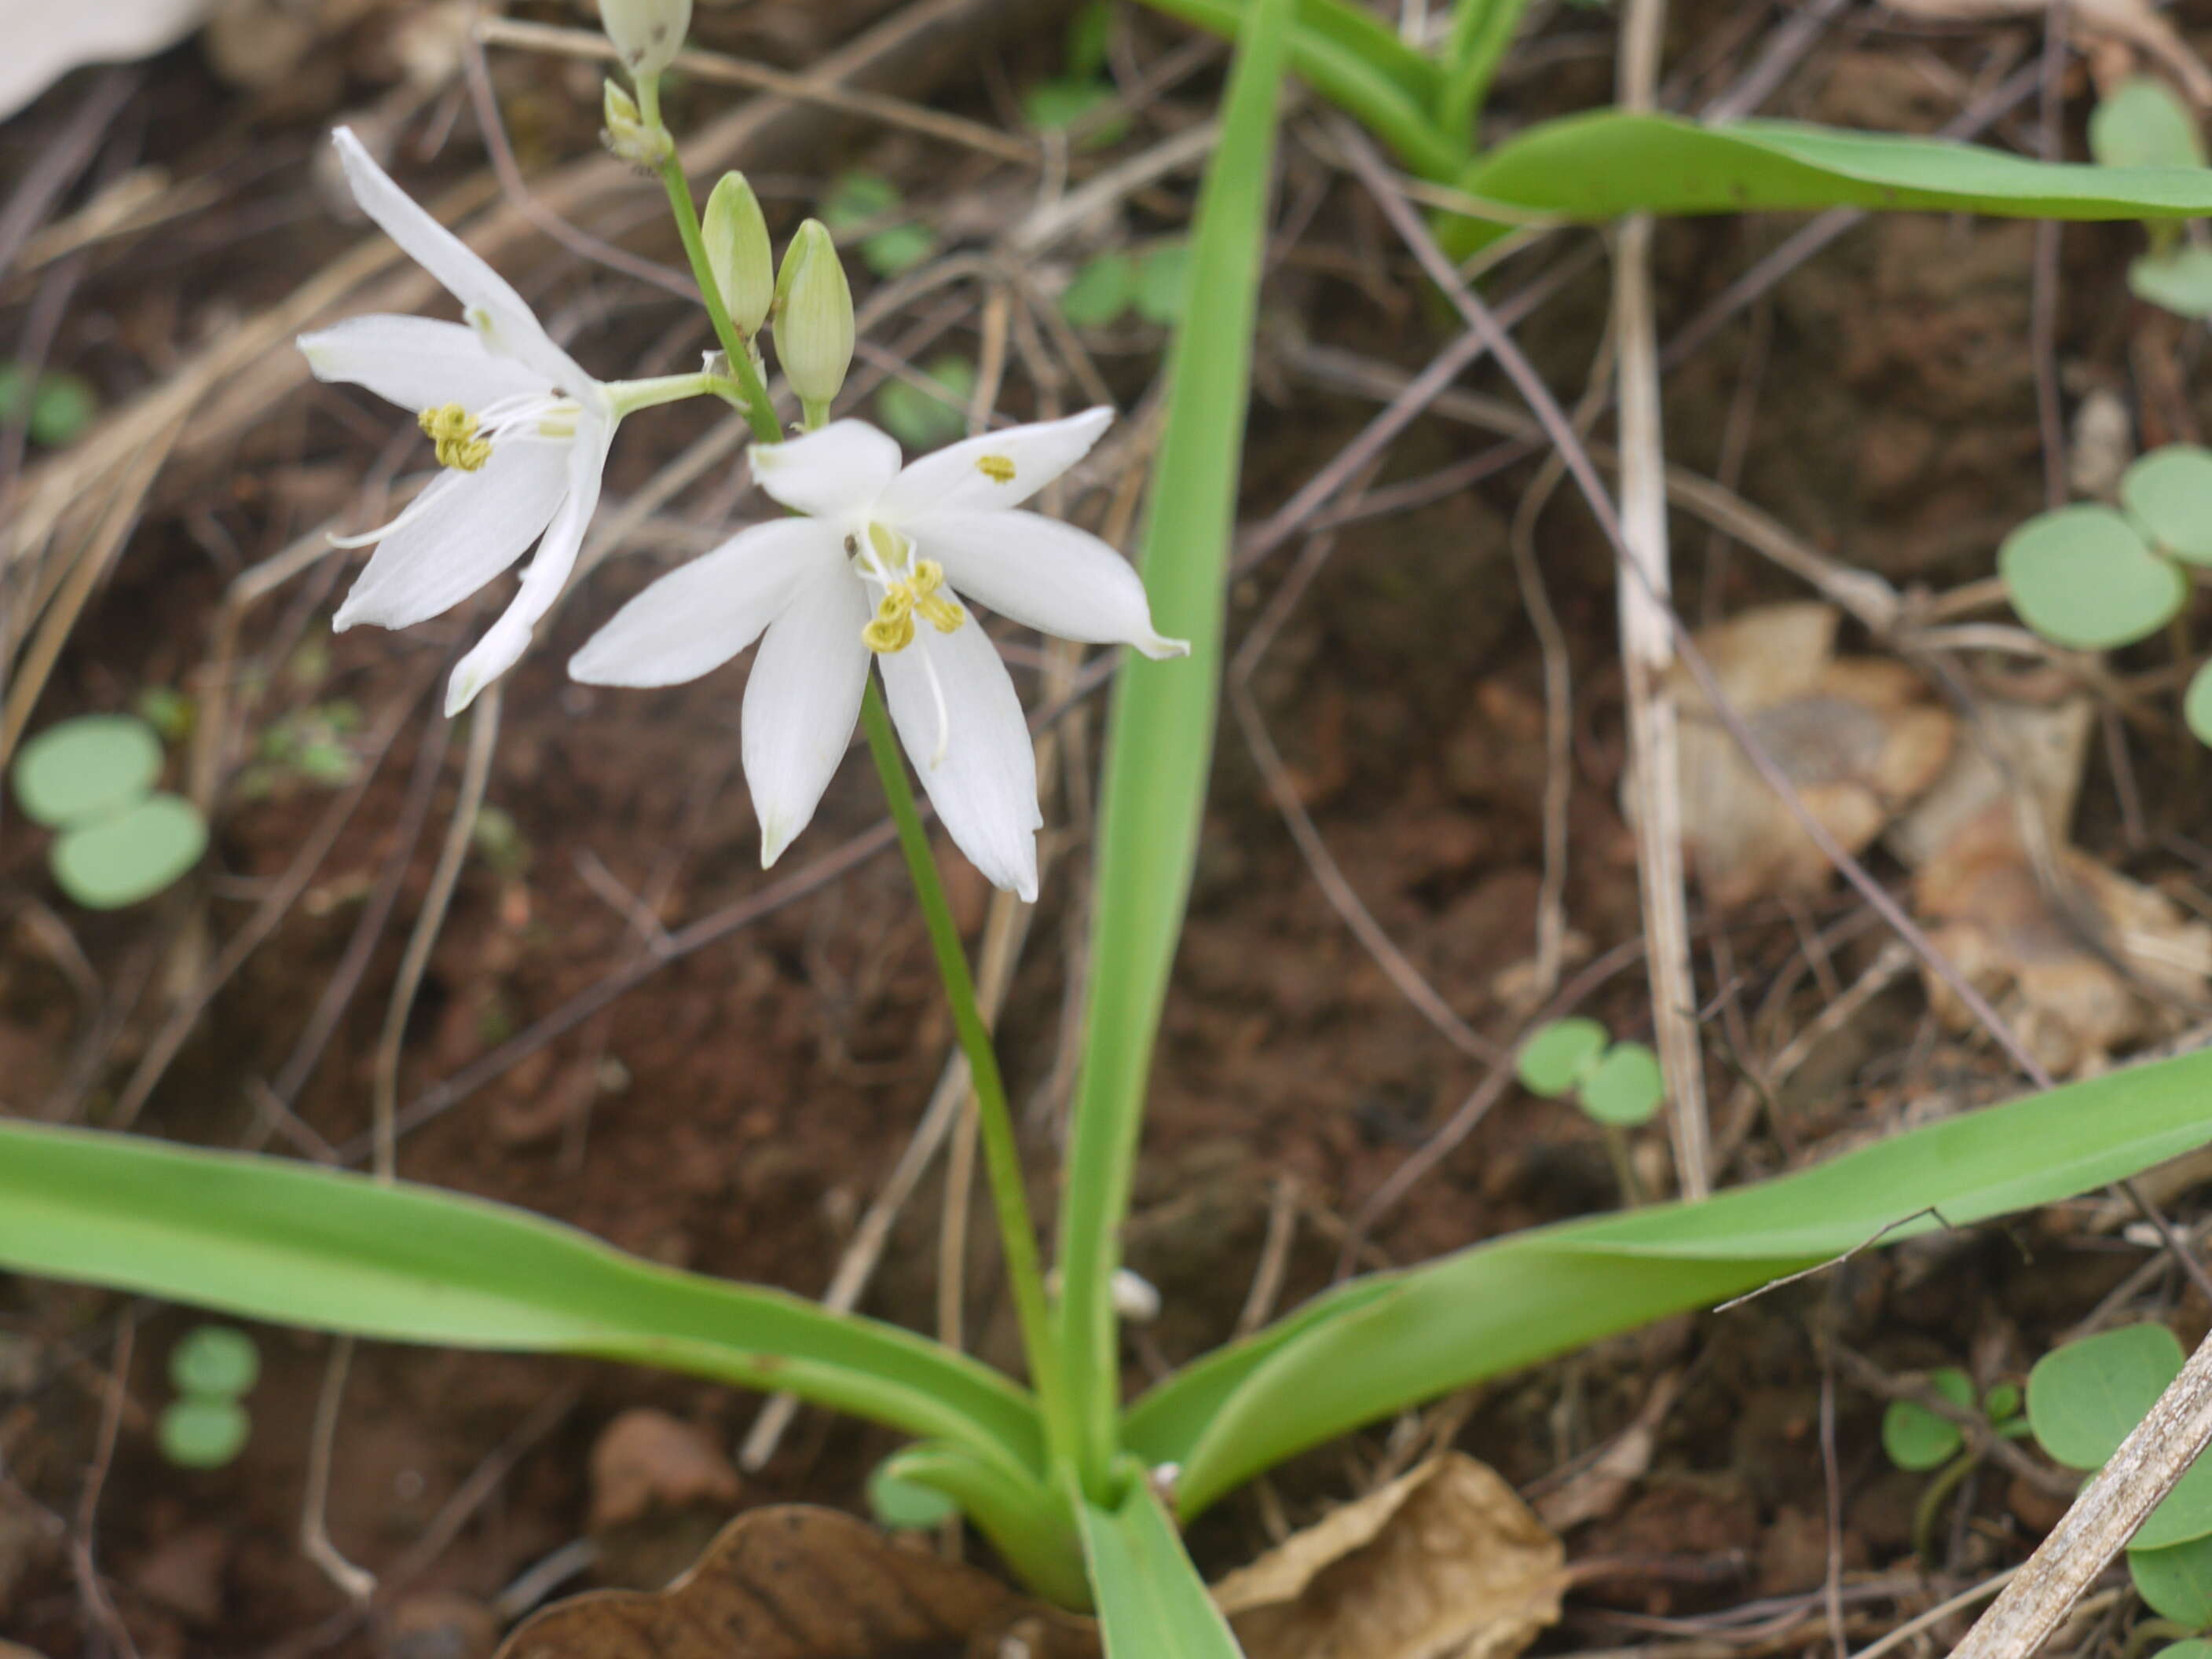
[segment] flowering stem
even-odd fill
[[[732,319],[707,258],[699,220],[689,183],[672,144],[658,169],[666,191],[682,243],[717,337],[737,382],[744,413],[757,441],[770,444],[781,441],[783,432],[749,346]]]
[[[641,410],[703,395],[719,395],[742,389],[726,377],[705,372],[606,383],[605,389],[618,416],[625,416]]]
[[[878,683],[870,676],[860,718],[899,837],[970,1075],[985,1161],[1026,1356],[1054,1461],[1060,1465],[1073,1455],[1075,1420],[1052,1327],[1038,1247],[1024,1184],[1016,1134],[990,1033],[981,1015],[969,969]]]

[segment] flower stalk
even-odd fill
[[[988,1178],[1026,1358],[1045,1427],[1048,1449],[1055,1468],[1071,1469],[1076,1449],[1076,1419],[1054,1334],[1037,1239],[1026,1194],[1017,1137],[989,1028],[984,1021],[966,957],[883,698],[872,679],[863,698],[861,721],[924,919],[961,1048],[968,1061]]]

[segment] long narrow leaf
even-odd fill
[[[1121,1502],[1110,1510],[1085,1501],[1078,1517],[1108,1659],[1240,1659],[1241,1650],[1184,1548],[1173,1521],[1140,1474],[1132,1480]]]
[[[1209,767],[1218,694],[1226,568],[1249,390],[1249,370],[1263,254],[1279,89],[1291,31],[1291,0],[1252,0],[1224,106],[1222,134],[1198,202],[1185,310],[1168,362],[1170,392],[1140,563],[1160,629],[1192,642],[1187,661],[1127,661],[1118,681],[1103,768],[1089,1005],[1060,1230],[1062,1350],[1083,1421],[1085,1478],[1095,1486],[1113,1467],[1118,1404],[1118,1339],[1108,1286],[1117,1261],[1152,1048],[1188,896]]]
[[[594,1356],[684,1370],[762,1390],[785,1390],[921,1435],[953,1441],[1027,1477],[1042,1467],[1041,1436],[1032,1400],[999,1372],[898,1328],[825,1310],[799,1297],[675,1271],[630,1257],[577,1231],[507,1206],[410,1184],[382,1185],[357,1176],[269,1158],[203,1152],[139,1137],[0,1122],[0,1268],[140,1292],[268,1321],[397,1341]]]
[[[2172,218],[2212,214],[2212,170],[2188,167],[2115,167],[2045,162],[1988,148],[1937,139],[1837,130],[1783,122],[1747,121],[1711,129],[1674,116],[1607,110],[1547,122],[1524,131],[1476,160],[1458,182],[1469,194],[1520,210],[1594,221],[1638,210],[1680,215],[1856,207],[1970,211],[2001,216],[2082,220]]]
[[[1704,1306],[1855,1249],[2045,1204],[2124,1177],[2212,1141],[2212,1051],[2199,1051],[1934,1124],[1794,1174],[1690,1204],[1664,1206],[1530,1231],[1474,1248],[1421,1268],[1352,1283],[1291,1316],[1289,1338],[1271,1328],[1161,1384],[1131,1409],[1123,1437],[1146,1462],[1180,1463],[1182,1512],[1192,1516],[1233,1486],[1304,1448],[1410,1404],[1686,1309]]]

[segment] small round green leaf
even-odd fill
[[[219,1399],[234,1398],[252,1389],[261,1369],[258,1348],[249,1335],[234,1328],[204,1323],[193,1328],[173,1347],[169,1358],[169,1376],[175,1391],[185,1396]]]
[[[1539,1029],[1522,1047],[1516,1059],[1516,1073],[1522,1085],[1532,1092],[1548,1097],[1559,1098],[1595,1067],[1610,1037],[1605,1028],[1595,1020],[1577,1017],[1554,1021]]]
[[[893,1471],[893,1459],[878,1466],[867,1480],[866,1493],[871,1509],[880,1525],[895,1531],[932,1528],[959,1513],[954,1500],[935,1488],[905,1479]]]
[[[2191,1629],[2201,1630],[2212,1626],[2212,1537],[2167,1547],[2128,1550],[2128,1562],[2137,1591],[2154,1612]],[[2203,1643],[2182,1644],[2202,1647]]]
[[[2151,1659],[2212,1659],[2212,1641],[2203,1638],[2194,1638],[2162,1646],[2151,1656]]]
[[[1994,1424],[2002,1425],[2017,1417],[2022,1410],[2025,1396],[2020,1385],[2010,1382],[2001,1382],[1992,1386],[1983,1397],[1982,1412]]]
[[[2179,1340],[2164,1325],[2144,1323],[2100,1334],[2069,1345],[2044,1357],[2031,1370],[2027,1392],[2027,1414],[2038,1440],[2054,1460],[2071,1468],[2088,1470],[2101,1467],[2182,1368],[2185,1356]]]
[[[191,868],[204,853],[208,837],[204,818],[188,801],[173,794],[159,793],[116,815],[65,830],[55,842],[49,855],[54,878],[71,899],[88,908],[119,908],[158,894]]]
[[[909,223],[891,228],[866,238],[861,246],[862,258],[879,276],[892,276],[921,264],[929,258],[937,246],[937,235],[927,225]]]
[[[172,1463],[185,1468],[213,1469],[232,1462],[248,1441],[251,1425],[247,1413],[234,1400],[188,1398],[174,1401],[163,1411],[158,1423],[158,1439],[163,1455]]]
[[[1949,1461],[1964,1448],[1964,1436],[1959,1426],[1916,1401],[1899,1399],[1890,1402],[1884,1413],[1881,1430],[1884,1449],[1895,1467],[1912,1472],[1929,1471]],[[1955,1368],[1942,1368],[1930,1374],[1927,1381],[1937,1394],[1963,1409],[1972,1409],[1974,1388],[1965,1373]]]
[[[2099,103],[2088,123],[2089,148],[2095,160],[2105,166],[2196,167],[2207,164],[2203,138],[2194,113],[2163,81],[2143,75],[2125,80]]]
[[[149,723],[131,715],[100,714],[76,717],[52,726],[22,746],[13,768],[15,794],[26,815],[43,826],[58,829],[113,812],[142,797],[160,775],[163,755],[158,735]]]
[[[2119,488],[2121,505],[2162,551],[2196,564],[2212,564],[2212,451],[2195,445],[2176,444],[2158,449],[2136,461],[2123,477]]]
[[[2178,614],[2187,596],[2188,582],[2177,565],[2153,551],[2127,518],[2108,507],[2084,504],[2060,508],[2030,520],[2008,537],[1999,552],[1999,568],[2014,607],[2026,623],[2045,638],[2074,649],[2102,650],[2135,642],[2155,632]]]
[[[1655,1115],[1665,1098],[1665,1085],[1658,1059],[1651,1049],[1640,1042],[1626,1042],[1614,1045],[1581,1083],[1577,1096],[1586,1113],[1601,1123],[1630,1127],[1647,1122]]]
[[[1060,311],[1069,323],[1079,328],[1099,327],[1115,322],[1130,306],[1136,283],[1136,265],[1125,253],[1111,252],[1095,257],[1081,266],[1060,297]]]
[[[90,382],[74,374],[58,373],[42,375],[33,392],[27,428],[31,440],[45,447],[62,447],[75,441],[92,423],[99,413],[99,398]]]
[[[2185,318],[2198,319],[2212,318],[2212,248],[2189,245],[2166,252],[2143,254],[2131,263],[2127,275],[2130,289],[2137,298]]]
[[[2185,717],[2191,731],[2205,744],[2212,746],[2212,660],[2208,660],[2192,677],[2184,699]]]

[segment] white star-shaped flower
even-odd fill
[[[297,339],[317,379],[357,385],[415,412],[447,469],[392,523],[341,544],[378,547],[333,619],[339,631],[362,622],[399,629],[441,614],[504,572],[535,541],[544,538],[512,604],[457,666],[447,691],[447,713],[455,714],[524,653],[534,625],[556,599],[572,569],[599,497],[606,455],[619,417],[605,390],[550,337],[521,297],[494,270],[398,188],[347,128],[332,134],[352,192],[368,216],[463,305],[463,323],[398,315],[362,316]]]
[[[1087,454],[1113,416],[1103,407],[1064,420],[1017,427],[951,446],[902,469],[897,443],[866,422],[846,419],[792,441],[751,448],[753,472],[767,495],[805,516],[761,524],[653,583],[621,610],[571,660],[571,676],[586,683],[647,688],[696,679],[762,639],[742,704],[742,759],[770,866],[808,822],[851,738],[872,657],[880,668],[898,734],[952,839],[993,883],[1033,900],[1036,892],[1036,830],[1040,825],[1033,756],[1021,704],[996,647],[963,601],[978,603],[1016,622],[1074,641],[1130,644],[1154,659],[1187,654],[1188,646],[1156,633],[1141,581],[1132,566],[1099,538],[1018,507]]]

